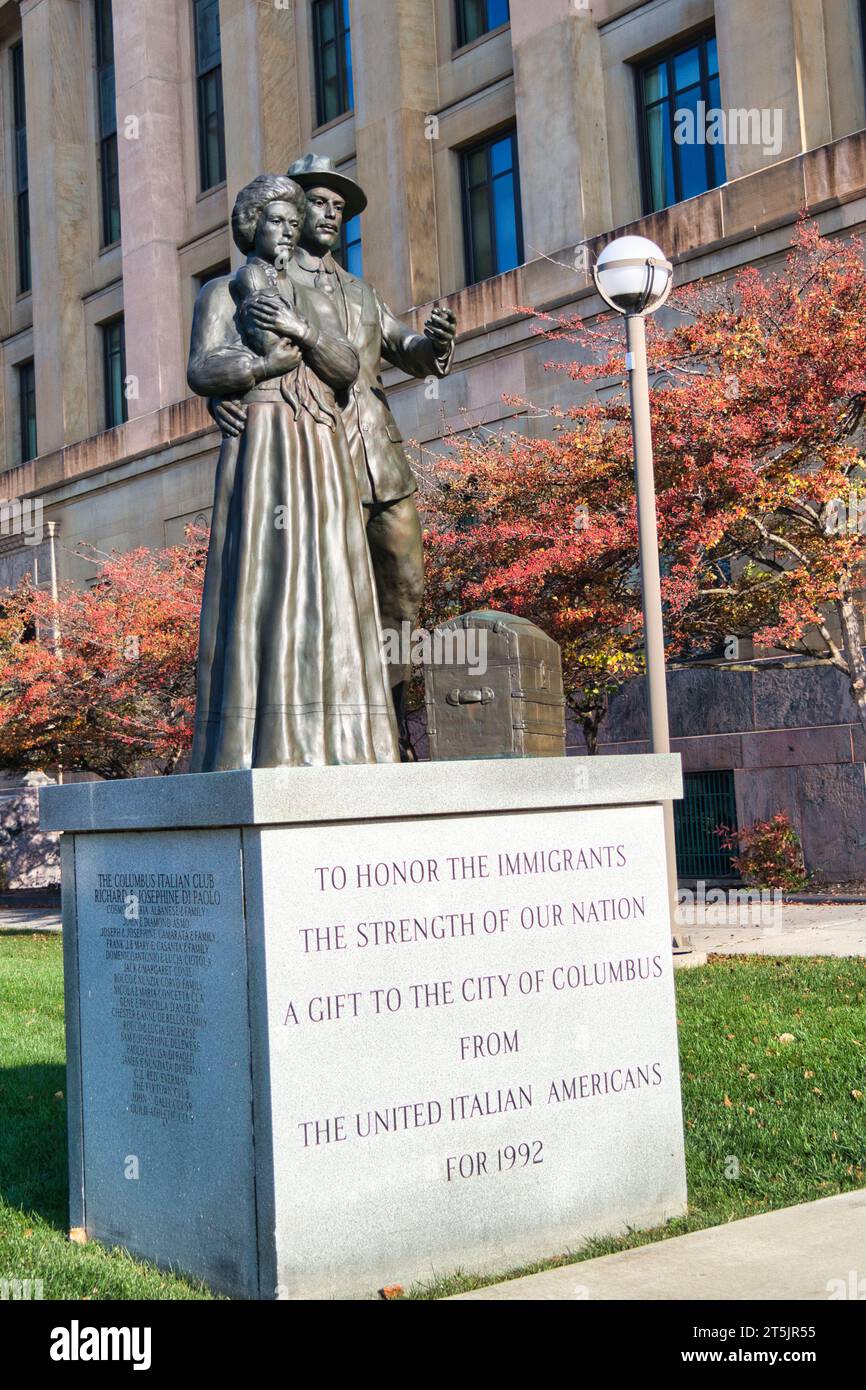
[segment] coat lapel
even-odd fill
[[[334,266],[345,295],[348,314],[347,336],[350,342],[354,342],[359,330],[362,316],[365,288],[364,283],[349,274],[335,261]]]

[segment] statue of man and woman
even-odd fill
[[[196,302],[188,374],[191,389],[207,398],[222,433],[201,619],[196,720],[191,771],[397,761],[408,754],[404,701],[411,668],[383,660],[382,630],[414,628],[422,595],[423,561],[414,480],[379,377],[382,358],[415,377],[442,376],[450,369],[457,322],[449,310],[436,307],[420,335],[398,321],[371,285],[347,272],[334,257],[343,218],[358,215],[367,204],[359,185],[320,156],[307,155],[282,176],[262,175],[238,194],[232,217],[232,236],[247,262],[234,274],[205,284]]]

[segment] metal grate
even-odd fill
[[[738,876],[731,863],[732,851],[725,849],[715,829],[722,824],[735,830],[737,822],[733,771],[726,770],[684,774],[684,799],[674,803],[675,835],[678,876],[685,879],[734,879]]]

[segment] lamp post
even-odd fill
[[[655,490],[646,353],[645,315],[654,312],[666,301],[672,286],[673,268],[659,247],[644,237],[626,236],[609,243],[599,255],[593,271],[596,288],[607,304],[625,318],[629,388],[633,437],[642,600],[651,751],[655,753],[670,753],[670,745]],[[674,947],[683,947],[685,942],[676,925],[677,877],[673,809],[671,800],[663,803],[669,899]]]

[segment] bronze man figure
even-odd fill
[[[299,248],[287,267],[287,274],[301,289],[315,289],[327,295],[335,307],[342,328],[359,357],[359,375],[346,394],[342,414],[366,515],[366,532],[374,572],[383,629],[400,634],[404,622],[415,628],[423,591],[423,560],[420,525],[414,494],[417,486],[402,444],[402,436],[387,403],[380,375],[381,358],[414,378],[443,377],[451,368],[456,325],[454,313],[437,305],[419,335],[400,322],[369,283],[345,270],[333,257],[343,221],[362,212],[368,200],[357,182],[335,170],[332,160],[309,153],[290,167],[288,174],[308,195]],[[404,757],[410,756],[405,727],[405,692],[411,669],[408,664],[391,667],[389,673]],[[225,435],[238,435],[244,428],[246,408],[236,402],[212,401],[211,410]]]

